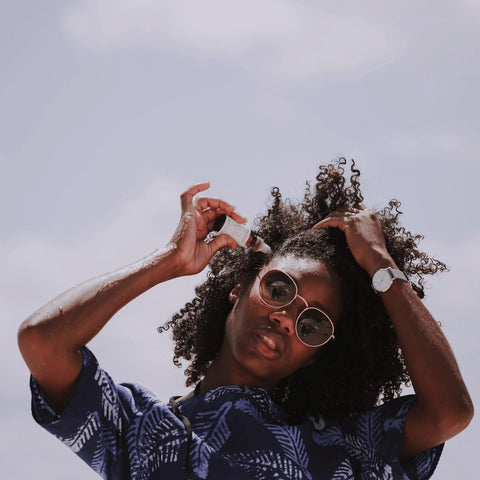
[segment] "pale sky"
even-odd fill
[[[454,350],[478,412],[480,399],[478,321],[480,223],[478,213],[480,77],[480,2],[475,0],[395,2],[374,1],[226,0],[183,1],[126,0],[18,1],[0,6],[0,159],[3,174],[0,178],[0,280],[1,414],[0,458],[3,479],[89,480],[99,478],[64,446],[36,425],[30,415],[28,373],[16,346],[16,332],[20,322],[41,305],[74,284],[141,258],[170,240],[179,215],[179,194],[194,182],[211,180],[210,194],[231,202],[251,220],[265,209],[271,186],[279,186],[286,196],[301,197],[306,180],[313,181],[319,165],[343,156],[357,160],[367,205],[378,209],[391,198],[402,200],[403,222],[408,229],[425,235],[424,249],[448,263],[450,271],[429,282],[426,303],[442,326]],[[185,390],[183,372],[172,366],[169,335],[158,336],[155,328],[190,299],[201,275],[159,285],[123,309],[90,345],[104,367],[118,382],[133,381],[144,385],[164,400]],[[476,478],[480,424],[476,417],[470,427],[447,444],[433,479]]]

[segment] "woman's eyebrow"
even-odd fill
[[[308,307],[309,308],[313,307],[318,309],[325,313],[326,313],[331,319],[332,315],[329,309],[323,304],[316,300],[314,300],[310,302],[308,302],[306,298],[305,298],[301,295],[297,294],[297,297],[301,297],[307,303]]]
[[[309,307],[314,307],[319,309],[326,313],[332,319],[332,315],[330,311],[325,305],[320,302],[316,300],[311,301],[313,302],[308,302],[308,300],[298,293],[300,289],[300,283],[301,283],[295,276],[288,272],[288,274],[295,282],[297,286],[297,296],[299,296],[306,301]]]
[[[330,317],[331,317],[331,313],[327,307],[321,303],[317,301],[313,300],[315,301],[309,302],[309,306],[311,306],[315,307],[324,312]]]

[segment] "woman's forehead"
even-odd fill
[[[292,255],[286,255],[284,256],[274,257],[265,268],[267,270],[275,269],[284,270],[292,276],[294,277],[301,276],[299,277],[308,276],[318,276],[323,277],[327,272],[329,277],[331,276],[326,266],[322,261],[306,257],[299,258]]]

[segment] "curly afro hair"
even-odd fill
[[[352,159],[350,166],[350,179],[345,174],[346,159],[341,158],[334,163],[320,167],[314,188],[307,182],[303,203],[284,201],[278,188],[272,188],[272,203],[266,214],[257,217],[254,224],[258,233],[272,249],[272,255],[267,255],[242,247],[235,250],[221,249],[211,260],[207,280],[195,289],[195,297],[158,330],[162,332],[172,327],[175,345],[173,362],[181,367],[180,357],[190,362],[185,372],[187,386],[199,383],[219,351],[223,340],[225,321],[232,307],[229,294],[236,284],[248,285],[273,256],[291,255],[321,260],[339,280],[342,303],[342,312],[337,322],[335,339],[321,348],[315,363],[280,381],[272,393],[273,400],[284,408],[294,423],[310,415],[344,416],[352,412],[368,409],[382,401],[388,401],[400,394],[402,385],[410,380],[393,326],[380,298],[373,292],[369,275],[356,263],[348,248],[344,233],[336,228],[310,229],[332,211],[345,207],[352,207],[363,202],[359,181],[360,173]],[[446,265],[420,251],[417,244],[424,237],[409,232],[399,224],[400,202],[391,199],[388,206],[376,213],[381,222],[388,251],[400,269],[406,273],[416,293],[421,299],[424,295],[424,276],[446,270]]]

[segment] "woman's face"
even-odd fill
[[[310,365],[315,359],[315,355],[321,347],[311,347],[304,344],[298,339],[295,330],[296,317],[307,305],[298,297],[290,304],[284,307],[269,307],[262,302],[259,295],[259,283],[262,276],[270,270],[277,269],[289,274],[295,281],[298,287],[298,295],[304,298],[310,307],[316,307],[327,313],[334,323],[338,320],[340,308],[340,298],[338,282],[329,272],[327,268],[322,262],[308,258],[299,259],[292,256],[284,256],[273,259],[260,273],[249,287],[243,290],[239,286],[233,290],[230,298],[234,305],[226,321],[224,342],[221,353],[222,361],[227,360],[247,382],[250,376],[250,384],[266,387],[269,391],[283,378],[290,375],[300,368]]]

